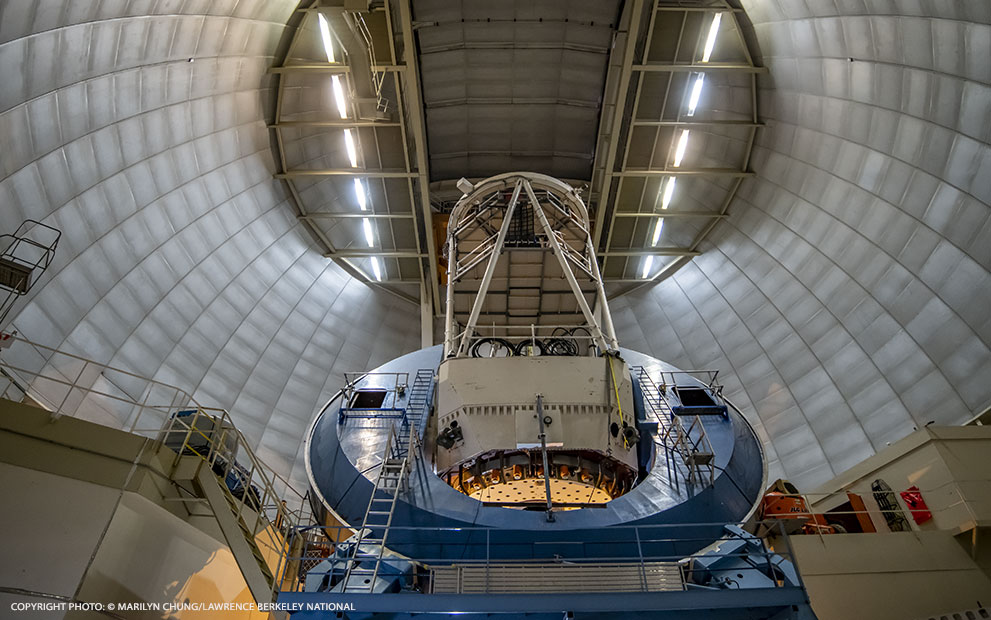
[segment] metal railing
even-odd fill
[[[174,475],[184,457],[197,456],[217,477],[235,519],[243,525],[245,536],[251,546],[260,552],[258,559],[264,561],[272,598],[282,589],[282,582],[273,576],[287,573],[281,565],[291,555],[292,533],[299,527],[314,523],[308,497],[296,491],[289,482],[262,462],[245,437],[234,425],[228,412],[222,409],[201,407],[171,417],[168,424],[160,431],[158,441],[176,451],[170,474]],[[240,563],[247,558],[236,558]]]
[[[370,31],[361,12],[353,11],[343,13],[354,32],[358,34],[366,51],[368,58],[372,90],[375,92],[376,112],[384,116],[391,112],[392,105],[389,99],[384,95],[384,88],[387,76],[387,70],[379,68],[380,64],[376,57],[374,42]]]
[[[664,394],[666,387],[664,380],[665,374],[673,378],[682,371],[664,371],[660,372],[662,383],[657,386],[644,366],[636,366],[631,369],[635,374],[640,384],[645,409],[658,424],[658,431],[654,436],[655,445],[665,450],[665,460],[668,471],[675,484],[676,489],[681,490],[678,480],[679,460],[687,472],[685,476],[686,488],[704,487],[713,484],[715,477],[714,451],[700,416],[690,416],[690,421],[686,427],[682,416],[675,416]],[[718,371],[688,371],[684,374],[703,372],[712,374],[710,383],[714,383]]]
[[[0,398],[29,403],[49,411],[53,419],[65,416],[75,417],[125,431],[154,437],[177,411],[202,408],[188,392],[178,387],[51,347],[13,336],[11,345],[0,353]]]
[[[262,462],[247,439],[235,426],[229,413],[222,409],[202,406],[187,392],[177,387],[14,336],[13,344],[0,353],[0,397],[39,406],[49,411],[53,421],[64,416],[78,418],[153,439],[153,453],[166,446],[176,452],[169,474],[175,474],[183,457],[196,457],[216,475],[235,519],[242,523],[250,545],[273,563],[269,568],[270,575],[286,575],[285,559],[292,556],[293,533],[313,521],[308,497],[298,492],[286,479]],[[272,597],[281,589],[281,581],[270,581]]]
[[[405,418],[407,405],[400,405],[400,401],[406,397],[409,386],[409,372],[344,372],[345,384],[339,409],[339,418],[342,423],[347,417],[370,418]],[[362,393],[377,393],[384,395],[382,401],[376,406],[363,406],[356,398]]]
[[[587,568],[586,578],[593,579],[605,568],[636,567],[642,578],[609,585],[616,591],[656,591],[660,586],[651,582],[666,564],[681,568],[684,589],[711,587],[695,583],[697,571],[714,570],[695,563],[705,558],[707,567],[719,559],[747,558],[746,562],[734,564],[732,573],[744,575],[738,581],[754,583],[747,577],[755,571],[780,577],[782,560],[791,561],[800,586],[799,568],[792,548],[793,520],[820,516],[835,520],[838,516],[867,516],[873,524],[885,523],[885,511],[877,509],[817,511],[811,508],[780,518],[757,518],[746,527],[761,541],[759,550],[748,544],[746,552],[722,552],[712,546],[697,552],[679,553],[679,549],[705,546],[715,538],[710,533],[723,527],[723,523],[694,523],[646,526],[614,526],[597,530],[597,540],[574,541],[567,531],[548,531],[541,541],[523,542],[533,532],[479,527],[430,527],[390,526],[380,536],[389,538],[389,553],[383,553],[377,575],[398,584],[400,590],[433,594],[438,574],[446,581],[443,592],[506,593],[535,591],[521,584],[517,590],[499,579],[509,571],[539,566],[542,580],[553,580],[555,567],[561,567],[561,575],[575,580],[575,567]],[[353,542],[340,543],[336,548],[326,541],[339,539],[349,528],[312,526],[299,529],[300,554],[289,561],[309,562],[293,581],[286,581],[286,591],[333,591],[350,565],[364,560],[353,558]],[[991,480],[953,481],[920,490],[939,504],[928,508],[936,525],[943,519],[954,519],[964,512],[977,524],[981,508],[965,497],[961,485],[991,485]],[[846,496],[847,490],[826,494],[786,494],[802,498],[808,508],[817,496],[819,501]],[[466,582],[452,581],[452,572],[457,567],[459,576],[472,575],[471,589],[449,590],[455,582],[462,588]],[[766,582],[765,586],[773,588],[786,585],[779,577]],[[322,568],[313,559],[316,554],[333,561]],[[824,538],[834,535],[821,528],[807,534]],[[430,555],[420,555],[421,549],[429,549]],[[313,587],[323,581],[323,588]]]
[[[692,369],[688,370],[659,371],[661,383],[662,393],[669,387],[693,387],[697,384],[709,389],[714,397],[722,399],[722,394],[723,386],[717,382],[719,370],[703,369]],[[687,384],[678,382],[678,377],[687,377],[691,381]]]
[[[0,235],[0,303],[0,327],[4,327],[6,319],[18,298],[28,293],[34,284],[50,265],[54,257],[62,232],[35,220],[27,219],[13,233]]]
[[[379,528],[390,541],[390,553],[380,557],[377,576],[391,583],[380,586],[406,592],[437,593],[436,576],[454,568],[471,570],[475,579],[472,592],[512,593],[534,591],[525,584],[509,585],[499,578],[508,569],[540,568],[542,581],[554,581],[556,569],[560,569],[562,580],[576,580],[576,572],[586,571],[579,580],[595,580],[605,566],[626,576],[623,581],[609,584],[611,591],[647,592],[669,589],[683,590],[710,587],[696,583],[698,575],[720,559],[747,559],[733,565],[733,572],[753,575],[758,572],[768,577],[764,587],[776,588],[788,585],[781,577],[783,560],[794,562],[794,555],[781,522],[767,521],[767,530],[776,530],[781,536],[779,547],[772,549],[765,538],[759,539],[759,550],[753,544],[745,545],[745,550],[722,551],[709,545],[717,538],[726,534],[723,523],[701,523],[642,526],[614,526],[597,530],[597,540],[576,541],[565,531],[548,533],[547,539],[536,542],[520,542],[534,532],[477,527],[428,527],[394,526]],[[288,563],[299,562],[310,570],[300,572],[292,582],[286,581],[286,591],[341,592],[346,575],[352,567],[368,561],[367,553],[358,552],[354,540],[331,545],[326,541],[338,539],[349,528],[312,526],[299,529],[297,534],[302,543]],[[652,580],[662,573],[668,578],[672,567],[681,574],[676,587],[661,587]],[[431,556],[419,556],[417,545],[431,550]],[[695,561],[706,558],[706,568]],[[562,582],[560,591],[568,591],[568,585]],[[705,548],[695,552],[679,550]]]
[[[875,492],[869,488],[851,487],[828,493],[781,493],[776,497],[800,499],[804,506],[774,517],[764,514],[761,506],[756,515],[765,523],[806,520],[819,517],[829,524],[838,524],[845,517],[864,517],[880,533],[887,531],[915,531],[927,529],[965,530],[969,526],[974,526],[988,519],[991,506],[985,501],[969,499],[964,489],[971,489],[970,496],[986,497],[991,495],[991,480],[983,479],[968,480],[950,480],[937,485],[922,488],[918,491],[926,502],[926,508],[912,509],[898,503],[896,509],[884,509],[866,501],[864,510],[845,510],[817,508],[816,504],[836,504],[840,506],[850,501],[850,495],[861,497],[873,497]],[[892,530],[887,524],[887,516],[894,512],[903,516],[908,527],[904,530]],[[827,527],[811,527],[811,533],[821,536],[831,535]],[[928,513],[932,516],[918,523],[913,516]]]

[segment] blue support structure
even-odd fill
[[[631,491],[596,508],[558,512],[551,524],[539,512],[488,506],[456,490],[435,474],[427,451],[416,448],[409,455],[387,450],[387,445],[416,446],[428,425],[442,349],[438,346],[406,354],[348,384],[351,390],[383,390],[394,375],[413,379],[377,410],[360,412],[347,409],[355,400],[344,398],[341,421],[319,415],[310,431],[306,464],[314,494],[336,516],[362,533],[304,571],[292,592],[282,592],[277,601],[295,618],[439,618],[451,616],[553,618],[732,618],[815,620],[805,592],[792,565],[758,539],[729,524],[744,521],[765,487],[766,470],[759,440],[740,412],[723,399],[714,380],[683,379],[679,388],[702,388],[725,415],[694,416],[686,427],[671,409],[684,405],[663,375],[689,374],[648,356],[624,349],[620,351],[632,372],[636,428],[645,445],[639,455],[640,479]],[[410,470],[403,489],[387,497],[378,490],[375,473],[407,458]],[[714,473],[710,476],[690,475],[685,455],[697,460],[706,455]],[[324,549],[340,532],[307,531],[300,535]],[[368,521],[369,514],[388,515],[388,519]],[[368,573],[373,584],[354,581]],[[316,558],[304,548],[299,559]],[[659,576],[674,574],[674,586]],[[490,570],[508,577],[508,581],[489,575]],[[615,582],[603,582],[610,570]]]
[[[321,620],[337,617],[359,620],[374,618],[387,619],[491,618],[495,617],[558,620],[563,618],[594,619],[598,618],[668,620],[815,620],[804,589],[797,587],[781,587],[770,589],[755,589],[641,593],[637,592],[534,594],[435,594],[431,595],[387,594],[376,595],[358,594],[287,593],[280,596],[278,602],[282,609],[289,610],[292,620]]]

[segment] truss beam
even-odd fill
[[[288,170],[285,172],[275,174],[276,178],[287,179],[309,177],[331,177],[335,176],[342,177],[379,178],[415,178],[419,175],[415,173],[400,171],[383,171],[352,169],[313,169],[311,170]]]

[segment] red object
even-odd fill
[[[931,519],[932,515],[921,495],[920,489],[916,486],[912,486],[906,490],[901,492],[900,495],[907,505],[914,520],[917,524],[921,524]]]
[[[829,524],[822,515],[810,513],[804,500],[800,495],[789,495],[776,491],[768,491],[763,498],[763,519],[805,519],[802,531],[806,534],[836,534],[835,528]]]

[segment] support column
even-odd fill
[[[425,282],[421,282],[420,291],[421,337],[421,348],[425,348],[433,346],[434,342],[433,325],[433,301],[431,293]],[[436,278],[436,273],[431,276]]]
[[[586,238],[586,252],[591,258],[590,262],[597,292],[597,308],[601,308],[602,318],[602,322],[609,345],[610,350],[618,350],[618,340],[617,340],[610,310],[608,304],[601,275],[595,255],[591,238]]]

